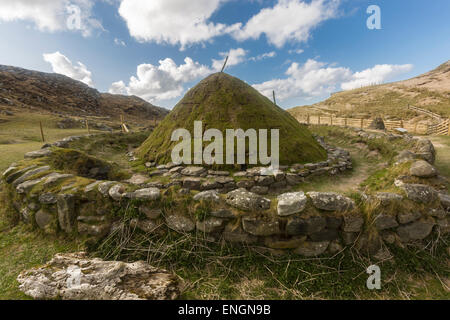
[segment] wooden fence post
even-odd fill
[[[310,116],[308,113],[307,118],[307,123],[309,126],[310,122]]]
[[[40,120],[40,130],[41,134],[42,142],[45,142],[45,140],[43,128],[42,122]]]
[[[89,135],[90,133],[90,129],[88,120],[86,118],[85,122],[88,133]]]
[[[331,114],[330,119],[330,124],[332,127],[333,123],[333,117]]]
[[[318,117],[318,125],[322,124],[321,123],[320,114]]]
[[[364,129],[364,120],[362,117],[361,122],[361,129]]]
[[[347,118],[344,118],[345,127],[349,126],[348,125],[348,123]]]
[[[418,122],[415,123],[414,133],[418,134],[417,133]]]
[[[274,90],[273,93],[273,99],[274,105],[277,105],[276,100],[276,95]]]

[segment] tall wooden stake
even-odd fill
[[[45,142],[45,138],[44,135],[42,122],[40,120],[40,130],[41,134],[42,142]]]
[[[221,72],[224,72],[225,68],[229,58],[229,56],[226,57],[226,58],[223,66]]]
[[[86,118],[85,122],[88,133],[89,135],[90,133],[90,129],[88,120]]]
[[[274,90],[273,93],[273,101],[276,106],[277,104],[276,99],[276,95]]]

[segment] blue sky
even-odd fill
[[[185,92],[208,74],[217,71],[226,55],[231,55],[227,72],[244,80],[266,95],[276,90],[279,104],[285,108],[312,103],[325,99],[333,92],[374,84],[406,79],[428,71],[450,59],[450,1],[446,0],[370,0],[250,0],[246,1],[230,0],[34,0],[0,0],[0,64],[12,65],[46,72],[58,72],[84,82],[101,91],[137,95],[153,103],[171,109]],[[381,29],[369,30],[365,21],[372,15],[365,12],[370,5],[377,5],[381,11]]]

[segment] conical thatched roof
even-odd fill
[[[278,107],[255,89],[241,80],[224,73],[217,73],[209,76],[189,91],[173,110],[159,125],[139,149],[138,153],[142,158],[160,163],[167,163],[171,161],[171,153],[173,148],[179,142],[171,142],[171,136],[173,131],[180,128],[185,128],[193,134],[194,121],[203,121],[203,130],[214,128],[221,130],[225,136],[225,129],[280,129],[280,164],[285,165],[297,163],[317,162],[326,159],[326,152],[314,139],[306,126],[302,125],[292,117],[289,113]]]

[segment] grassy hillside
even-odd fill
[[[280,164],[288,164],[306,162],[312,162],[326,159],[326,151],[318,145],[306,127],[299,124],[289,113],[274,105],[270,100],[263,96],[253,88],[240,80],[224,73],[218,73],[212,75],[200,82],[197,86],[190,90],[174,109],[159,125],[139,150],[139,155],[144,158],[156,161],[160,163],[166,163],[171,161],[171,151],[178,142],[171,142],[171,136],[173,131],[179,128],[184,128],[193,133],[194,121],[203,121],[204,130],[212,128],[221,130],[225,136],[225,129],[280,129]]]
[[[408,110],[407,106],[411,105],[432,111],[446,118],[450,117],[450,61],[443,64],[433,71],[409,80],[394,83],[372,86],[337,93],[333,95],[325,101],[309,106],[302,106],[288,110],[293,116],[309,114],[333,114],[340,117],[362,117],[371,118],[382,115],[388,118],[409,119],[417,118],[421,120],[426,118],[416,111]]]

